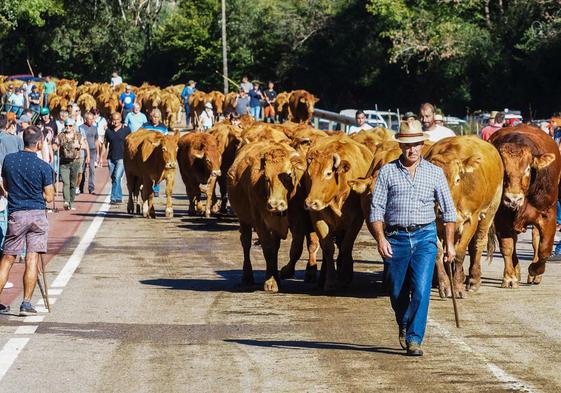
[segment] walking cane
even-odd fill
[[[452,270],[455,269],[455,264],[453,260],[450,264],[450,268],[448,270],[448,274],[451,286],[452,296],[453,307],[454,311],[456,326],[458,328],[460,328],[459,314],[457,304],[455,292],[454,282],[453,277]]]
[[[43,284],[42,284],[40,279],[38,276],[38,285],[40,289],[45,306],[50,314],[51,310],[50,305],[48,294],[48,288],[47,279],[44,261],[43,256],[43,254],[39,254],[39,256],[41,264],[41,270],[42,274]]]

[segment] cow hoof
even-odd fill
[[[439,295],[441,299],[444,299],[451,298],[452,294],[451,289],[449,286],[443,284],[439,284],[438,291],[439,289]]]
[[[480,287],[480,280],[475,280],[469,279],[466,286],[466,290],[470,292],[477,292]]]
[[[304,282],[307,283],[313,283],[317,282],[317,266],[314,268],[310,268],[305,271]]]
[[[463,299],[467,297],[467,296],[466,292],[462,289],[463,290],[459,290],[455,291],[455,295],[456,299]]]
[[[288,265],[286,265],[281,269],[280,274],[281,279],[289,279],[294,277],[295,273],[295,271],[294,266]]]
[[[543,275],[534,275],[528,274],[527,283],[530,284],[538,285],[541,283]]]
[[[510,288],[515,289],[519,287],[519,283],[517,279],[515,278],[503,278],[503,280],[501,286],[503,288]]]
[[[279,290],[278,285],[274,277],[270,277],[264,284],[264,291],[266,292],[277,293]]]
[[[165,217],[168,218],[173,218],[173,209],[171,208],[166,208],[165,213]]]

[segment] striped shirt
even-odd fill
[[[389,225],[408,226],[426,224],[435,221],[435,201],[439,204],[445,222],[456,222],[456,211],[444,172],[441,168],[423,159],[418,163],[414,180],[406,169],[398,159],[382,167],[379,172],[371,202],[370,222],[381,221]]]

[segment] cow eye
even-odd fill
[[[456,176],[454,180],[454,182],[456,185],[460,183],[460,176]]]
[[[331,177],[332,175],[332,171],[330,170],[328,171],[326,171],[325,174],[326,177]]]
[[[525,171],[525,174],[526,176],[530,176],[531,172],[531,170],[530,166],[528,166]]]

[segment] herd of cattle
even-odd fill
[[[180,136],[179,132],[165,136],[156,132],[143,130],[130,135],[126,142],[125,168],[129,190],[128,212],[155,218],[152,185],[166,179],[166,217],[173,215],[171,194],[177,165],[190,200],[189,213],[209,216],[226,211],[228,202],[239,219],[243,254],[243,283],[254,283],[250,251],[253,230],[257,233],[266,262],[265,291],[277,292],[281,279],[292,277],[306,239],[309,256],[304,280],[309,282],[317,280],[317,252],[320,246],[324,255],[318,280],[321,288],[328,290],[349,284],[353,276],[353,245],[366,217],[377,175],[381,166],[399,157],[401,151],[391,132],[380,127],[348,136],[338,132],[327,132],[312,128],[306,121],[275,124],[258,122],[245,115],[239,127],[226,120],[218,123],[207,132],[193,132]],[[454,286],[456,295],[460,297],[479,288],[481,281],[481,257],[484,250],[491,258],[495,245],[495,233],[505,262],[502,286],[516,288],[520,281],[520,266],[516,251],[517,234],[533,224],[534,258],[528,269],[528,283],[540,284],[552,246],[556,228],[556,205],[561,169],[561,159],[557,145],[540,129],[526,125],[502,129],[494,134],[489,143],[474,136],[457,136],[424,146],[424,158],[444,169],[457,211],[457,226]],[[436,260],[440,294],[443,298],[451,295],[451,286],[440,254]],[[278,253],[281,239],[286,239],[290,231],[291,241],[288,263],[278,271]],[[471,256],[466,279],[463,263],[466,252]],[[443,224],[439,223],[439,236],[443,236]],[[220,188],[220,199],[217,195],[217,182]],[[138,198],[142,191],[142,204]]]

